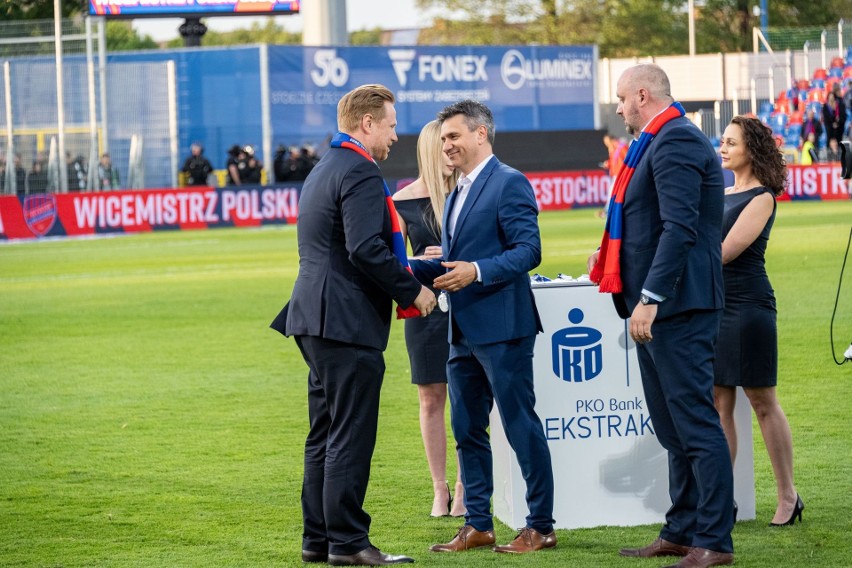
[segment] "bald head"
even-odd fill
[[[619,100],[617,113],[623,117],[627,127],[639,131],[657,114],[673,102],[669,80],[665,72],[656,64],[639,64],[627,69],[618,80],[616,94]]]

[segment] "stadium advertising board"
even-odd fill
[[[125,233],[158,230],[201,229],[216,227],[252,226],[296,223],[299,188],[291,186],[270,186],[266,187],[192,188],[57,194],[34,194],[23,197],[9,196],[0,197],[0,239],[9,239],[90,235],[108,233]]]
[[[26,196],[0,196],[0,240],[137,232],[159,230],[197,229],[240,226],[253,227],[270,224],[291,224],[296,222],[301,184],[216,188],[211,187],[58,194],[34,194]],[[541,211],[589,207],[602,207],[606,200],[611,180],[605,172],[596,170],[527,173]],[[789,165],[788,190],[779,200],[846,200],[851,197],[847,182],[841,178],[840,164],[819,164],[810,166]],[[388,184],[394,187],[393,179]]]
[[[596,50],[595,46],[497,47],[473,47],[422,46],[402,47],[304,47],[274,46],[269,48],[269,79],[272,123],[283,127],[290,139],[322,140],[336,124],[336,105],[340,98],[351,89],[366,83],[382,83],[395,93],[399,134],[418,134],[424,124],[435,118],[436,113],[447,105],[466,98],[476,99],[488,105],[494,114],[497,131],[565,130],[592,129],[596,127]]]
[[[298,13],[300,8],[300,0],[125,0],[88,0],[89,14],[93,16],[101,16],[118,18],[167,17],[233,16],[242,15],[278,15]]]

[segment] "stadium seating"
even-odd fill
[[[838,57],[832,58],[829,69],[815,68],[811,79],[796,79],[791,88],[779,92],[775,101],[762,102],[757,117],[773,130],[776,141],[786,149],[794,153],[801,143],[802,122],[807,111],[813,111],[817,118],[821,118],[823,105],[829,92],[838,84],[844,92],[852,88],[852,46],[846,50],[846,58]],[[823,131],[818,142],[821,147],[825,147],[827,143],[825,131]],[[852,121],[852,109],[847,109],[848,118]]]

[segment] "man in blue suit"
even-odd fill
[[[553,525],[553,479],[549,449],[535,407],[532,360],[535,335],[542,329],[527,273],[540,263],[541,245],[537,219],[538,209],[530,182],[519,172],[499,162],[493,154],[494,122],[489,108],[470,99],[449,106],[439,113],[443,149],[462,176],[457,189],[450,196],[445,207],[443,241],[444,261],[418,261],[413,268],[421,281],[434,281],[434,287],[448,294],[450,315],[448,377],[453,432],[456,440],[465,492],[466,522],[449,543],[431,546],[433,552],[457,552],[495,544],[490,503],[493,491],[492,454],[487,430],[493,402],[497,404],[508,441],[515,452],[527,486],[528,524],[511,543],[493,548],[496,552],[525,553],[557,545]]]
[[[382,85],[363,85],[346,94],[338,103],[338,132],[331,147],[305,180],[299,202],[298,227],[299,273],[290,300],[272,324],[272,328],[295,339],[309,369],[308,384],[309,431],[305,446],[305,465],[301,499],[303,516],[302,560],[340,566],[361,565],[378,566],[414,562],[410,557],[386,554],[369,542],[370,515],[363,509],[377,433],[380,394],[385,367],[383,356],[389,337],[393,298],[400,306],[415,306],[424,317],[435,307],[435,295],[412,276],[392,251],[393,219],[385,195],[385,184],[376,161],[385,160],[396,138],[394,95]]]
[[[713,356],[723,302],[721,250],[721,225],[724,184],[719,162],[709,141],[690,121],[678,114],[663,124],[648,145],[644,144],[662,112],[670,112],[673,105],[668,77],[659,66],[644,63],[627,69],[617,83],[618,112],[628,126],[643,134],[637,143],[638,163],[629,156],[623,171],[635,168],[623,196],[623,207],[613,207],[607,227],[618,227],[612,216],[621,214],[620,274],[622,290],[612,296],[621,317],[630,317],[629,334],[635,339],[646,400],[656,434],[669,456],[669,482],[672,504],[658,538],[647,547],[621,550],[620,555],[637,557],[682,556],[677,568],[702,568],[733,563],[733,478],[729,451],[713,401]],[[589,258],[590,274],[599,260],[599,252]]]

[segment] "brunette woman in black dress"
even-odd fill
[[[722,167],[734,173],[734,185],[726,189],[723,222],[722,260],[725,289],[725,307],[716,348],[715,373],[715,401],[734,461],[737,452],[735,424],[733,419],[737,385],[743,388],[756,415],[776,479],[778,504],[770,526],[789,525],[802,518],[803,503],[796,490],[793,480],[793,455],[791,431],[786,417],[776,397],[777,369],[778,356],[775,297],[765,269],[765,253],[776,210],[776,197],[784,191],[787,175],[784,159],[776,145],[770,129],[754,118],[736,116],[725,130],[721,142]]]

